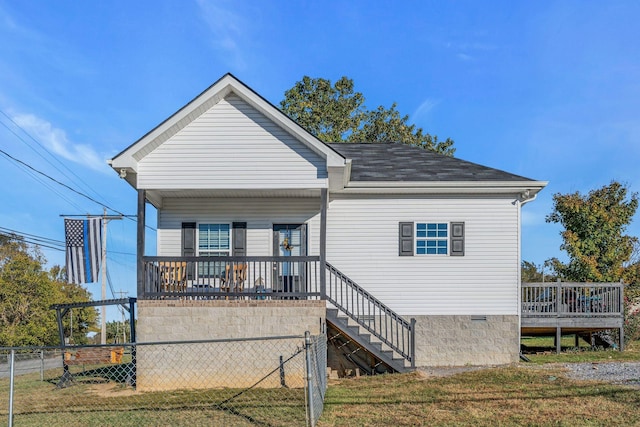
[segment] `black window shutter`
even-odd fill
[[[182,222],[182,241],[181,256],[185,257],[189,257],[196,256],[196,222]],[[195,272],[194,267],[195,263],[191,262],[187,264],[187,280],[193,280],[195,275],[194,272]]]
[[[246,256],[246,234],[247,222],[233,222],[232,226],[233,228],[233,235],[232,242],[233,246],[232,251],[232,256]]]
[[[450,256],[464,256],[465,250],[465,222],[452,222],[450,225]]]
[[[414,256],[414,222],[399,222],[399,256]]]

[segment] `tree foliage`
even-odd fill
[[[409,116],[399,114],[396,102],[389,109],[379,105],[375,110],[368,110],[365,106],[365,99],[363,94],[354,90],[353,80],[343,76],[332,85],[330,80],[305,76],[292,87],[285,92],[285,97],[280,104],[281,110],[312,134],[324,142],[367,142],[371,143],[390,142],[399,142],[416,146],[450,156],[455,153],[454,141],[448,138],[444,141],[439,141],[437,136],[433,136],[412,124],[408,124]]]
[[[67,284],[59,279],[65,275],[59,267],[54,267],[50,272],[44,269],[45,260],[37,248],[30,247],[16,236],[0,235],[0,345],[7,346],[42,345],[55,345],[59,343],[58,328],[54,310],[50,309],[51,304],[88,301],[90,296],[88,292],[80,286]],[[74,325],[74,336],[79,343],[86,339],[86,331],[95,324],[97,314],[94,308],[84,308],[75,310]],[[62,322],[68,335],[70,318]]]
[[[546,268],[551,266],[551,262],[548,260],[539,266],[532,262],[523,260],[521,264],[521,281],[524,283],[531,283],[552,282],[557,280],[556,276],[550,271],[546,270]]]
[[[553,195],[554,211],[546,217],[547,222],[561,224],[564,228],[562,234],[563,242],[561,249],[566,250],[569,256],[569,262],[565,264],[556,259],[552,260],[554,269],[563,280],[586,282],[614,282],[624,278],[626,266],[631,257],[634,246],[637,242],[637,238],[623,234],[638,208],[638,197],[636,193],[630,194],[626,186],[614,181],[608,185],[583,195],[577,192],[570,194],[557,194]]]

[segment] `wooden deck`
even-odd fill
[[[618,329],[620,336],[620,342],[623,343],[623,328],[624,318],[623,295],[623,283],[583,283],[553,282],[551,283],[522,283],[521,328],[522,335],[555,335],[558,343],[562,334],[569,333],[590,333],[610,329]]]

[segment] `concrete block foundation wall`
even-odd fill
[[[443,315],[441,316],[409,316],[416,318],[416,366],[423,366],[499,365],[517,362],[519,358],[519,320],[517,315],[493,315],[481,316],[459,315]]]
[[[223,339],[230,339],[302,335],[308,330],[313,336],[324,332],[326,311],[324,301],[248,301],[242,300],[220,301],[216,300],[176,301],[172,300],[150,301],[140,300],[138,304],[137,339],[139,343]],[[280,356],[286,358],[296,352],[304,342],[303,338],[282,340],[237,341],[221,343],[166,344],[160,345],[140,345],[137,349],[137,390],[150,391],[184,388],[249,387],[279,366]],[[287,387],[304,387],[304,353],[286,366]],[[261,383],[259,387],[280,387],[280,377],[277,373]]]

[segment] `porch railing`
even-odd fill
[[[522,289],[521,312],[523,317],[615,317],[623,315],[623,283],[584,283],[552,282],[550,283],[522,283]]]
[[[201,299],[219,299],[242,298],[262,300],[269,299],[321,299],[318,256],[260,257],[174,257],[147,256],[144,259],[144,291],[142,295],[138,295],[138,299],[176,299],[180,298]]]
[[[143,258],[144,270],[144,292],[138,295],[138,299],[252,299],[256,300],[279,299],[326,299],[353,320],[415,366],[415,319],[406,320],[330,264],[326,262],[326,295],[323,295],[320,279],[320,260],[319,256],[259,257],[189,257],[147,256]]]
[[[327,272],[326,297],[328,301],[400,355],[411,363],[411,367],[415,367],[415,319],[407,321],[330,264],[326,263]]]

